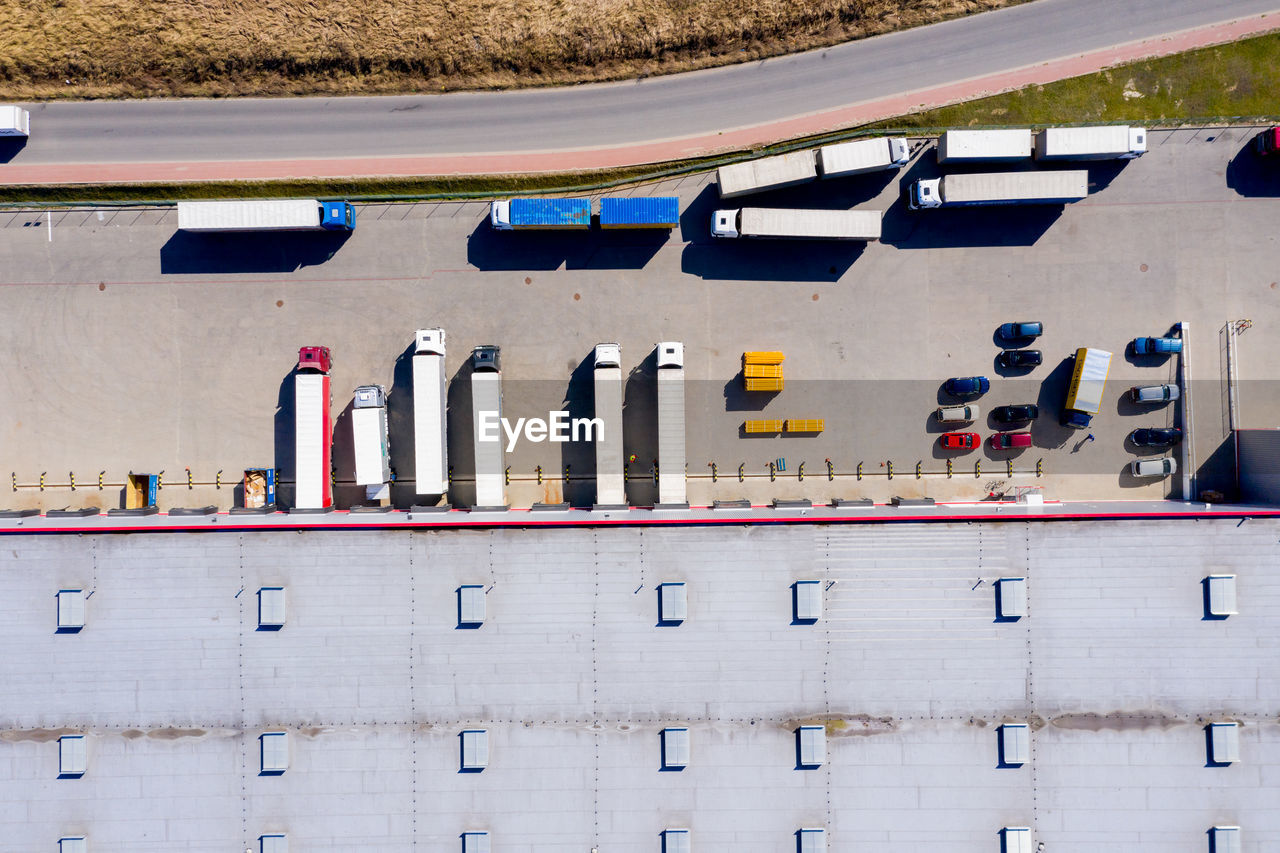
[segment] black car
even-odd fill
[[[1182,430],[1178,428],[1139,428],[1132,431],[1129,437],[1131,443],[1136,446],[1143,447],[1171,447],[1180,443],[1183,436]]]
[[[997,363],[1004,368],[1015,368],[1032,367],[1041,365],[1043,359],[1041,350],[1027,349],[1004,349],[997,357]]]
[[[1038,406],[1031,404],[1017,404],[996,407],[992,412],[994,420],[1001,423],[1012,423],[1033,420],[1038,417]]]
[[[944,385],[944,389],[949,395],[962,398],[982,395],[988,391],[990,386],[989,379],[984,376],[976,376],[972,377],[958,377],[948,379]]]

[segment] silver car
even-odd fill
[[[1132,401],[1140,403],[1160,403],[1178,400],[1180,396],[1180,388],[1173,384],[1162,384],[1160,385],[1135,386],[1130,389],[1130,394]]]
[[[1136,477],[1164,477],[1176,473],[1177,468],[1175,460],[1169,457],[1155,459],[1135,460],[1130,463],[1130,473]]]

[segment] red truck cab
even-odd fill
[[[1276,153],[1280,148],[1280,126],[1273,126],[1257,134],[1254,139],[1254,144],[1257,154],[1261,156],[1268,156]]]
[[[317,346],[305,346],[300,348],[297,366],[297,370],[315,370],[326,374],[330,372],[332,364],[329,347]]]

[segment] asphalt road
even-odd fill
[[[729,131],[1020,68],[1189,29],[1279,10],[1277,0],[1036,0],[1025,5],[802,54],[707,71],[623,83],[525,91],[394,97],[95,102],[58,102],[31,106],[33,135],[24,148],[0,157],[15,165],[91,163],[147,163],[545,151],[621,145]]]

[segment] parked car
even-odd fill
[[[1134,355],[1173,354],[1182,353],[1183,341],[1179,338],[1167,337],[1137,337],[1132,344]]]
[[[1175,459],[1168,457],[1164,457],[1159,459],[1135,460],[1130,463],[1130,471],[1134,477],[1163,477],[1175,473],[1177,469]]]
[[[1004,349],[997,357],[997,362],[1000,367],[1010,369],[1032,367],[1042,365],[1042,351],[1030,349],[1026,350]]]
[[[978,433],[968,432],[951,432],[940,435],[940,444],[945,449],[951,449],[970,450],[979,447],[982,442]]]
[[[947,394],[957,397],[966,397],[979,396],[987,392],[990,386],[988,378],[984,376],[974,376],[972,377],[960,377],[948,379],[944,385],[944,389]]]
[[[996,407],[992,413],[993,417],[997,422],[1010,423],[1033,420],[1038,417],[1038,407],[1034,404],[1016,404]]]
[[[1172,447],[1181,442],[1183,435],[1182,430],[1178,428],[1139,428],[1132,431],[1129,437],[1131,443],[1136,446],[1145,447]]]
[[[1031,447],[1033,443],[1031,434],[1028,432],[1003,432],[993,434],[991,438],[991,444],[993,449],[1001,449],[1024,448]]]
[[[1007,340],[1031,340],[1043,334],[1043,324],[1039,322],[1025,321],[1023,322],[1013,322],[1002,324],[999,328],[999,336]]]
[[[1173,384],[1162,384],[1158,385],[1135,386],[1130,389],[1130,396],[1133,401],[1139,403],[1160,403],[1179,400],[1180,396],[1180,390],[1178,386]]]
[[[978,407],[973,405],[962,405],[958,406],[940,407],[935,412],[936,419],[941,423],[958,422],[966,422],[976,420],[979,416],[980,412]]]

